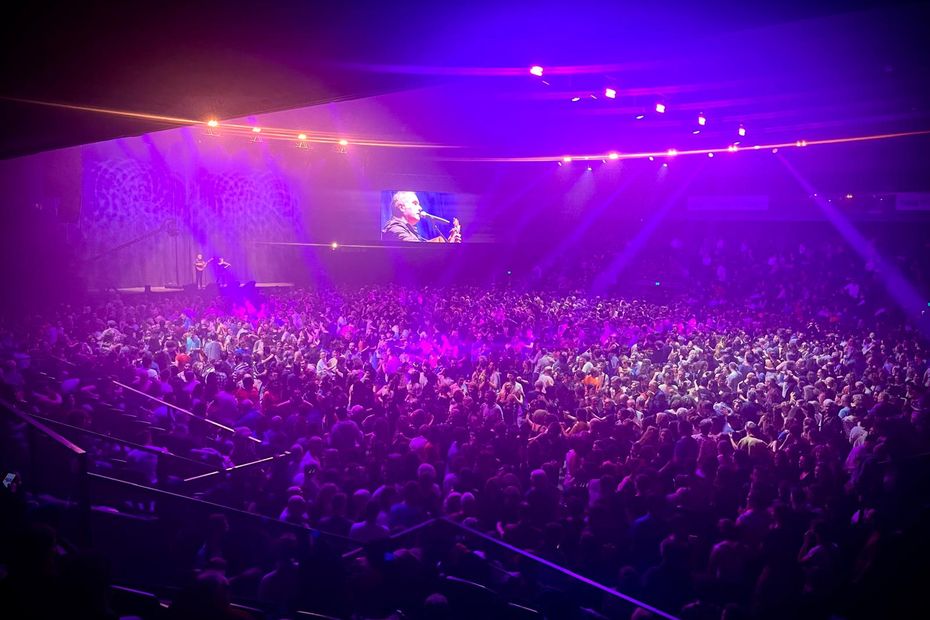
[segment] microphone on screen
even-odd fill
[[[421,217],[445,224],[450,224],[451,222],[444,218],[434,215],[428,213],[424,211],[421,211],[420,214]]]

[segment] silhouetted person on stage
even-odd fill
[[[231,263],[227,261],[222,257],[218,257],[216,260],[215,275],[216,283],[220,286],[229,286],[231,279]]]

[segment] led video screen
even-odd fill
[[[458,206],[453,194],[438,192],[403,190],[386,190],[381,193],[380,239],[387,243],[460,243],[467,240],[467,235],[464,235],[458,218]]]

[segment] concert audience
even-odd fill
[[[365,593],[369,610],[381,609],[372,600],[406,601],[424,617],[449,617],[449,601],[429,589],[427,554],[417,548],[394,551],[389,570],[371,556],[336,569],[320,539],[365,543],[377,542],[433,517],[446,517],[684,618],[864,617],[887,612],[922,572],[907,573],[909,552],[926,551],[927,463],[930,446],[930,350],[913,326],[896,319],[872,276],[851,285],[844,256],[833,248],[803,248],[760,260],[738,248],[735,259],[711,248],[689,288],[650,302],[540,289],[370,287],[279,292],[257,301],[192,297],[114,297],[32,319],[29,328],[2,333],[5,397],[31,413],[107,434],[107,409],[142,414],[150,429],[128,440],[224,468],[277,456],[273,463],[221,478],[202,493],[205,499],[322,532],[313,543],[284,535],[259,565],[231,567],[225,528],[218,516],[200,553],[187,561],[192,581],[175,602],[177,617],[238,617],[228,603],[230,588],[250,593],[281,617],[309,600],[301,586],[313,582],[318,601]],[[23,601],[39,601],[42,584],[69,574],[57,549],[53,530],[35,529],[17,545],[31,546],[28,553],[4,553],[7,569],[0,588]],[[175,489],[179,483],[160,471],[155,451],[136,450],[122,457],[138,482]],[[490,561],[459,543],[443,563],[465,577],[486,575]],[[106,471],[113,447],[92,446],[98,471]],[[160,400],[151,402],[110,382],[111,378]],[[203,418],[228,426],[233,433],[207,426]],[[103,610],[98,600],[85,600],[88,609]]]

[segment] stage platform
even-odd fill
[[[178,287],[153,286],[146,290],[146,287],[135,287],[119,288],[115,291],[121,294],[158,294],[160,295],[184,293],[186,289]],[[292,288],[296,286],[294,282],[255,282],[255,289],[273,289]],[[209,287],[209,290],[215,290],[215,287]]]

